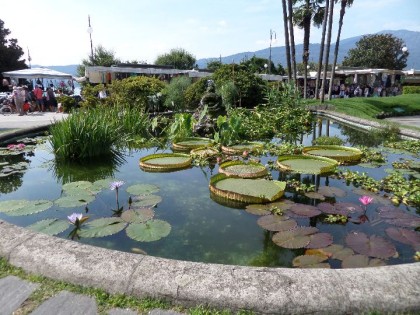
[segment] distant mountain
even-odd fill
[[[375,34],[391,34],[394,36],[403,40],[407,47],[409,52],[406,69],[420,69],[420,32],[404,30],[398,30],[394,31],[390,30],[385,30]],[[227,56],[221,58],[222,63],[226,64],[234,62],[235,63],[239,63],[254,56],[269,59],[270,52],[268,47],[266,49],[250,52],[243,52]],[[362,35],[350,38],[340,40],[338,58],[337,62],[341,64],[349,50],[356,47],[356,43],[362,38]],[[271,59],[274,64],[281,64],[285,67],[286,63],[285,46],[281,46],[279,47],[272,47],[271,52]],[[310,44],[310,62],[318,63],[320,46],[319,42],[314,44]],[[197,60],[197,64],[200,69],[206,68],[207,63],[213,60],[220,60],[219,56],[214,58],[205,58]],[[296,62],[302,62],[303,44],[298,44],[296,47]],[[330,50],[330,62],[332,63],[334,54],[335,44],[335,40],[332,40],[333,43]]]

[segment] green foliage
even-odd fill
[[[185,97],[186,107],[189,109],[196,109],[200,104],[201,99],[206,91],[208,78],[200,78],[200,79],[192,84],[186,89],[185,93]]]
[[[94,48],[93,56],[89,54],[88,58],[82,60],[82,64],[78,66],[77,71],[79,76],[83,77],[85,74],[85,67],[88,66],[103,66],[108,67],[121,63],[120,59],[118,59],[115,55],[114,51],[110,50],[106,50],[102,45],[98,45],[98,46]]]
[[[157,65],[168,66],[172,66],[177,69],[191,70],[195,66],[196,60],[195,56],[191,54],[184,49],[180,48],[171,49],[169,53],[166,53],[158,56],[154,64]]]
[[[218,89],[220,95],[221,95],[223,107],[224,107],[226,111],[230,111],[228,110],[235,106],[235,102],[239,97],[239,95],[238,90],[233,81],[229,81],[225,83]]]
[[[100,105],[101,101],[98,96],[99,91],[103,90],[104,89],[104,85],[103,84],[99,84],[94,86],[93,85],[85,84],[82,90],[81,89],[81,94],[83,99],[84,100],[80,102],[80,106],[86,108],[94,108]]]
[[[399,38],[397,38],[390,34],[375,34],[373,35],[364,35],[356,44],[356,48],[350,49],[347,56],[344,57],[343,66],[371,68],[390,69],[401,70],[406,67],[407,63],[408,52],[402,52],[402,48],[404,47],[404,42]]]
[[[126,106],[135,108],[140,111],[144,112],[147,111],[149,102],[149,96],[155,95],[163,90],[166,84],[156,78],[144,76],[134,76],[136,77],[131,77],[121,80],[116,80],[111,84],[107,86],[111,94],[107,99],[107,101],[116,106]]]
[[[313,144],[316,145],[338,145],[340,146],[344,144],[344,140],[341,139],[337,136],[330,137],[326,136],[321,136],[319,137],[313,141]]]
[[[406,84],[403,88],[403,94],[420,94],[420,86],[406,86]]]
[[[405,150],[416,154],[419,154],[420,150],[420,141],[416,140],[406,140],[402,141],[398,141],[394,142],[389,141],[385,141],[384,146],[392,148],[397,149]]]
[[[24,54],[24,52],[18,44],[17,39],[12,38],[6,39],[11,34],[10,30],[4,27],[4,22],[0,18],[0,79],[2,72],[23,69],[29,68],[25,63],[25,59],[21,60],[20,59]]]
[[[221,87],[228,82],[234,82],[234,83],[238,90],[239,96],[236,102],[235,106],[251,108],[261,103],[263,99],[263,92],[266,84],[262,79],[247,69],[239,65],[234,64],[230,65],[222,65],[218,70],[214,72],[213,77],[217,88]]]
[[[229,146],[240,142],[242,138],[242,122],[241,118],[237,115],[224,116],[220,115],[217,119],[217,124],[218,132],[214,134],[215,141],[225,146]]]
[[[324,218],[324,222],[331,223],[343,223],[343,224],[347,222],[348,221],[348,217],[343,215],[337,214],[329,214]]]
[[[63,112],[67,113],[71,111],[76,105],[76,100],[72,97],[66,95],[62,95],[57,97],[57,102],[62,104],[63,110]]]
[[[193,136],[194,126],[196,122],[192,114],[188,113],[179,113],[175,115],[175,116],[173,121],[169,127],[169,131],[168,138],[172,140],[173,142],[177,142],[187,138]]]
[[[222,66],[222,62],[218,60],[213,60],[209,62],[208,62],[206,67],[207,69],[207,70],[211,71],[215,71],[221,67]]]
[[[191,84],[191,78],[184,76],[180,76],[182,77],[177,77],[172,79],[170,83],[163,89],[162,93],[165,97],[164,106],[168,109],[178,112],[179,111],[184,111],[186,108],[185,93],[187,89]]]
[[[249,59],[242,60],[240,64],[242,67],[252,73],[268,73],[270,66],[271,68],[271,73],[273,74],[277,74],[273,61],[272,63],[271,61],[271,65],[268,59],[257,57],[255,55]],[[267,68],[265,68],[265,65],[267,65]]]

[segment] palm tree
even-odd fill
[[[297,77],[296,60],[295,43],[294,39],[293,18],[293,0],[289,0],[287,1],[288,13],[288,22],[290,38],[291,52],[291,56],[293,71],[293,79],[296,85],[297,81]]]
[[[286,57],[287,61],[288,77],[289,81],[291,81],[291,72],[292,74],[291,67],[291,63],[290,46],[289,37],[288,24],[287,13],[286,0],[282,0],[283,16],[284,27],[285,39]]]
[[[322,34],[320,46],[320,51],[319,56],[317,73],[315,91],[315,98],[318,99],[319,97],[319,92],[318,94],[320,79],[321,81],[321,75],[322,63],[324,51],[325,41],[325,37],[327,25],[328,10],[329,4],[329,0],[325,0],[325,6],[323,9],[322,33]]]
[[[324,103],[325,93],[325,85],[327,74],[328,68],[329,56],[331,41],[331,36],[333,20],[334,0],[331,0],[329,5],[328,12],[328,23],[327,38],[326,47],[325,58],[324,67],[323,78],[321,88],[321,103]]]
[[[341,0],[341,8],[340,13],[339,24],[336,41],[334,55],[334,60],[332,68],[331,78],[335,78],[334,77],[335,73],[335,68],[336,66],[338,53],[339,49],[339,45],[342,27],[343,25],[343,20],[345,13],[345,11],[346,7],[350,7],[353,3],[353,0]],[[332,79],[330,80],[329,89],[329,93],[328,100],[331,100],[332,89],[333,85],[333,81]]]

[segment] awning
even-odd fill
[[[65,79],[72,80],[73,76],[70,74],[65,73],[46,68],[32,68],[30,69],[25,69],[21,70],[11,71],[4,72],[2,73],[4,77],[18,78],[33,79],[41,78],[54,79]]]

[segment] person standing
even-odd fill
[[[45,107],[43,99],[43,91],[38,84],[37,84],[33,92],[35,96],[35,103],[36,101],[38,111],[42,111],[43,112],[45,111]]]
[[[57,111],[57,100],[55,96],[55,94],[52,88],[50,87],[48,87],[47,90],[47,104],[49,108],[50,111],[55,112]]]
[[[16,108],[18,112],[19,116],[23,116],[25,113],[23,109],[23,105],[25,101],[25,94],[26,94],[22,87],[14,87],[13,90],[13,100],[15,104]]]

